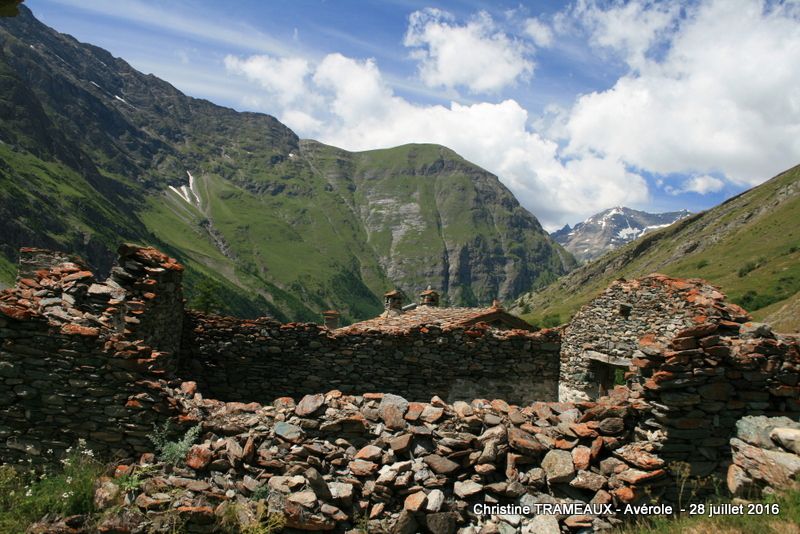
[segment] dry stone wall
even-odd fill
[[[736,433],[730,442],[733,453],[732,461],[727,473],[727,486],[732,495],[750,499],[759,497],[762,493],[800,487],[800,422],[787,417],[748,416],[739,420],[736,425]]]
[[[767,325],[751,323],[745,310],[727,301],[719,290],[701,280],[672,278],[656,274],[637,280],[615,282],[601,295],[581,310],[566,328],[563,337],[560,394],[561,400],[596,397],[601,372],[609,366],[623,371],[626,383],[650,408],[638,424],[638,432],[649,440],[660,458],[691,475],[696,490],[712,489],[712,476],[724,476],[731,462],[730,438],[736,433],[736,422],[745,415],[782,415],[797,418],[800,414],[800,357],[796,340],[775,335]]]
[[[428,399],[433,393],[449,400],[466,400],[486,396],[506,399],[510,402],[556,401],[559,362],[560,334],[555,329],[533,333],[519,330],[499,331],[487,327],[453,328],[444,329],[429,325],[400,332],[376,330],[358,334],[341,334],[315,324],[282,324],[269,319],[251,321],[207,316],[190,311],[186,317],[181,353],[181,377],[196,381],[205,396],[225,400],[268,402],[279,395],[298,397],[330,387],[349,393],[373,391],[401,394],[412,400]]]
[[[677,332],[692,325],[692,318],[701,314],[679,289],[685,282],[658,275],[653,275],[632,281],[619,280],[615,282],[600,295],[580,310],[565,328],[562,342],[559,398],[563,401],[595,399],[602,394],[598,389],[600,379],[599,374],[604,360],[621,368],[627,368],[639,349],[639,339],[646,334],[652,334],[667,340]],[[689,285],[703,287],[711,293],[715,289],[698,282]]]
[[[169,405],[158,379],[168,376],[177,368],[177,345],[181,336],[167,327],[180,322],[182,302],[180,283],[182,267],[166,256],[152,249],[124,245],[120,250],[120,263],[108,280],[101,282],[75,258],[36,249],[22,249],[22,267],[16,288],[0,292],[0,460],[11,463],[30,460],[38,463],[54,463],[80,438],[86,440],[89,447],[106,457],[149,450],[153,447],[147,438],[155,422],[169,416]]]
[[[633,360],[634,376],[644,380],[632,386],[652,408],[640,424],[640,431],[657,445],[660,457],[668,462],[682,462],[691,468],[691,474],[700,478],[715,474],[723,478],[731,462],[730,437],[735,435],[737,421],[748,415],[787,416],[797,420],[800,415],[800,388],[797,383],[800,372],[800,352],[796,341],[775,336],[766,325],[720,320],[716,322],[701,322],[681,331],[665,346],[647,334],[640,343],[641,355]]]

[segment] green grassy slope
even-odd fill
[[[683,220],[663,230],[648,235],[581,267],[539,292],[526,295],[517,300],[513,309],[527,319],[539,323],[564,322],[581,306],[601,291],[613,280],[620,277],[632,278],[656,272],[682,277],[701,277],[720,287],[733,300],[752,312],[755,318],[761,319],[800,292],[800,165],[714,208]]]
[[[773,326],[776,331],[787,333],[800,334],[800,291],[792,297],[766,307],[758,311],[758,317]]]

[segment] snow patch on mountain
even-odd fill
[[[187,172],[189,183],[187,184],[181,185],[177,187],[171,185],[168,187],[185,201],[193,206],[200,208],[201,206],[201,201],[196,184],[196,180],[188,170]]]
[[[691,214],[687,210],[654,214],[618,206],[594,215],[572,227],[568,225],[550,235],[554,239],[572,253],[581,261],[588,261],[651,232],[668,226]]]

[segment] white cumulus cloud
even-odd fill
[[[480,12],[464,25],[457,24],[449,13],[437,9],[430,8],[410,14],[409,25],[404,40],[406,46],[413,48],[412,57],[420,61],[419,72],[422,81],[428,86],[454,88],[459,86],[468,88],[473,93],[494,92],[532,75],[534,63],[528,58],[529,48],[522,40],[516,39],[499,30],[488,13]]]
[[[253,55],[243,59],[228,54],[224,60],[226,69],[230,72],[243,75],[249,79],[258,83],[273,95],[280,99],[281,104],[286,105],[308,94],[305,79],[310,73],[310,67],[308,61],[299,57],[272,57],[268,55]]]
[[[610,38],[607,27],[601,25],[597,39],[622,44],[638,68],[623,76],[609,90],[590,93],[579,98],[567,115],[559,133],[568,143],[568,152],[578,155],[590,152],[623,161],[629,165],[663,175],[719,173],[738,184],[754,185],[797,162],[800,157],[800,56],[800,17],[797,10],[782,5],[749,0],[712,0],[691,8],[672,35],[662,59],[644,58],[643,51],[649,47],[647,38]],[[610,33],[619,36],[638,33],[638,16],[628,19],[629,31],[618,29]]]
[[[532,38],[535,44],[540,47],[548,47],[552,45],[553,41],[553,32],[549,26],[545,23],[536,18],[529,18],[525,24],[525,33]]]
[[[721,191],[725,185],[723,181],[717,178],[707,175],[701,175],[692,177],[684,181],[682,185],[678,188],[672,188],[667,185],[667,191],[671,194],[676,195],[682,193],[686,193],[691,192],[701,194],[706,194]]]
[[[580,0],[576,6],[574,14],[582,24],[588,27],[592,33],[590,43],[596,46],[608,48],[618,54],[633,68],[641,68],[646,62],[647,53],[658,43],[667,37],[668,33],[680,11],[680,5],[675,2],[658,2],[650,0],[634,0],[627,2],[614,1],[609,8],[593,0]]]

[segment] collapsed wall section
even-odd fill
[[[152,446],[147,437],[156,421],[166,418],[170,409],[159,379],[170,376],[177,367],[177,347],[181,337],[174,327],[182,318],[181,265],[153,249],[124,245],[120,249],[120,261],[109,279],[101,282],[77,259],[37,249],[22,249],[22,266],[16,287],[0,292],[0,459],[10,463],[29,459],[37,463],[53,463],[79,439],[86,439],[88,447],[105,457],[148,451]]]
[[[533,333],[519,330],[499,331],[487,327],[441,328],[431,325],[390,332],[377,329],[356,334],[336,332],[315,324],[283,324],[264,318],[252,321],[208,316],[195,312],[187,312],[181,351],[181,375],[184,379],[196,381],[205,396],[224,400],[268,402],[279,395],[298,397],[333,387],[347,393],[374,391],[400,394],[412,400],[423,400],[435,395],[451,400],[469,400],[480,397],[497,398],[523,403],[539,400],[555,400],[557,393],[560,335],[555,329]]]

